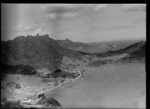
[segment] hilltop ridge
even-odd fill
[[[50,69],[54,69],[60,65],[61,63],[62,57],[65,56],[76,58],[80,58],[80,53],[70,50],[66,48],[61,47],[56,41],[49,37],[49,35],[38,35],[34,36],[28,35],[27,37],[23,36],[19,36],[12,40],[6,41],[0,41],[2,42],[1,45],[2,55],[1,62],[5,64],[16,65],[21,64],[28,65],[32,66],[36,68],[41,68],[46,67]]]

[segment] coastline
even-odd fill
[[[47,87],[41,88],[43,89],[39,89],[34,93],[36,94],[32,94],[34,95],[28,98],[24,97],[26,98],[20,99],[21,104],[26,107],[33,107],[37,103],[39,99],[38,96],[42,94],[44,94],[49,91],[51,91],[57,88],[58,88],[68,82],[72,81],[73,82],[80,79],[84,79],[82,78],[86,76],[83,76],[83,72],[79,71],[75,73],[79,74],[78,75],[77,77],[73,78],[60,78],[60,79],[56,81],[51,83],[46,83],[48,84]]]
[[[79,71],[76,73],[80,75],[79,76],[75,78],[71,79],[69,78],[65,78],[61,79],[58,81],[51,83],[48,83],[47,89],[43,88],[39,90],[41,90],[44,91],[42,89],[46,90],[43,92],[36,92],[37,94],[41,93],[45,93],[45,92],[54,90],[54,89],[58,88],[64,84],[70,81],[75,81],[86,77],[84,75],[83,77],[83,72]],[[50,86],[48,85],[50,84]],[[63,81],[63,82],[62,83],[62,81]],[[57,86],[57,84],[58,84],[58,85]]]

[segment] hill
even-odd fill
[[[38,35],[34,36],[26,36],[28,37],[23,36],[19,36],[12,40],[6,41],[1,41],[1,61],[3,64],[14,65],[20,65],[18,64],[28,65],[32,66],[36,68],[45,68],[54,69],[60,66],[61,62],[63,56],[66,56],[76,58],[80,58],[81,55],[78,53],[72,50],[67,49],[62,47],[57,44],[57,41],[56,41],[49,37],[49,35],[45,35],[41,36]]]
[[[89,63],[89,66],[96,66],[108,64],[120,63],[124,63],[145,62],[145,44],[147,44],[143,41],[142,41],[135,43],[125,48],[118,50],[114,51],[110,51],[103,53],[94,54],[84,53],[80,52],[84,55],[97,56],[97,60],[94,60]]]
[[[96,53],[103,53],[111,50],[114,51],[122,49],[127,47],[133,44],[141,41],[145,39],[138,39],[136,40],[124,40],[110,41],[99,42],[87,43],[87,44],[91,46],[91,49],[88,49],[87,52]]]
[[[90,46],[88,44],[80,42],[74,42],[68,39],[64,39],[66,40],[57,40],[57,43],[61,46],[65,48],[67,48],[77,50],[81,50],[85,48],[89,48]]]
[[[99,56],[105,56],[103,57],[108,56],[116,55],[120,54],[127,53],[133,56],[133,55],[136,56],[145,56],[145,42],[143,41],[139,41],[141,42],[138,42],[128,46],[128,47],[118,50],[114,51],[108,51],[104,53],[100,53],[96,55]]]

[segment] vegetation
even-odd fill
[[[49,74],[49,77],[56,78],[76,78],[76,74],[75,73],[71,73],[63,71],[62,71],[59,69],[55,70],[53,73]]]
[[[23,64],[17,65],[11,65],[1,64],[2,68],[1,71],[2,71],[1,75],[4,75],[1,77],[5,77],[6,72],[7,73],[16,74],[31,75],[35,75],[37,73],[34,67],[27,65],[21,65]]]

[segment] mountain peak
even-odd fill
[[[53,39],[51,38],[50,38],[48,34],[41,35],[37,34],[38,35],[32,35],[22,36],[24,35],[18,36],[12,40],[21,40],[29,38],[28,39],[35,37],[34,38],[36,37],[37,38],[49,39]]]
[[[63,41],[71,42],[73,42],[69,39],[67,38]]]

